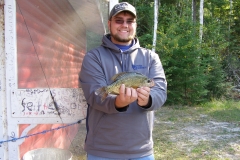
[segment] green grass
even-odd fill
[[[230,101],[218,101],[214,100],[214,101],[203,104],[202,107],[205,112],[217,120],[229,122],[240,122],[240,102]]]
[[[197,107],[177,106],[165,106],[155,112],[155,117],[156,121],[153,133],[154,143],[154,152],[156,160],[218,160],[216,159],[229,160],[238,157],[240,160],[240,102],[228,101],[213,101]]]

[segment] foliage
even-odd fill
[[[215,99],[220,99],[226,97],[232,89],[231,84],[238,85],[240,86],[240,79],[237,78],[240,77],[240,37],[239,21],[240,13],[240,2],[233,0],[232,6],[228,0],[204,0],[204,14],[203,37],[201,42],[199,38],[199,26],[198,22],[193,22],[192,15],[192,0],[161,0],[161,5],[159,6],[158,29],[156,51],[159,55],[163,64],[167,78],[168,84],[168,98],[167,103],[172,104],[188,104],[186,105],[202,103]],[[153,1],[139,0],[128,0],[128,2],[136,6],[138,14],[138,27],[137,34],[141,44],[141,46],[151,49],[152,45],[153,31],[153,18],[154,14]],[[196,7],[199,8],[199,1],[196,1]],[[198,18],[200,13],[195,13]]]
[[[220,32],[225,36],[225,40],[228,41],[228,45],[225,50],[222,50],[221,54],[224,67],[223,68],[227,77],[227,80],[233,82],[234,86],[240,85],[240,71],[239,73],[240,67],[240,40],[239,36],[240,32],[239,25],[240,19],[239,21],[240,13],[239,9],[240,7],[240,3],[239,1],[231,0],[233,1],[222,0],[218,1],[217,0],[213,1],[207,1],[205,9],[206,9],[207,13],[205,17],[206,23],[210,24],[214,22],[218,21],[218,25],[217,27],[221,29]]]
[[[195,31],[196,29],[194,25],[191,21],[188,16],[183,16],[179,17],[177,14],[173,14],[169,22],[169,26],[165,29],[160,28],[158,33],[159,39],[157,44],[156,51],[159,53],[164,66],[168,82],[168,103],[173,104],[186,104],[190,105],[195,103],[199,103],[205,101],[208,90],[206,90],[206,86],[208,82],[209,75],[205,74],[206,72],[206,61],[202,61],[202,51],[201,46],[199,42],[199,38],[196,36]],[[173,7],[170,12],[175,13]]]
[[[226,93],[226,89],[227,89],[229,84],[226,81],[226,73],[225,73],[223,68],[224,60],[222,54],[222,52],[224,52],[228,46],[228,42],[225,40],[224,35],[221,31],[221,27],[212,18],[211,23],[207,23],[205,24],[204,33],[205,33],[203,38],[202,49],[203,53],[202,56],[204,61],[207,61],[206,72],[205,74],[209,75],[208,83],[206,87],[207,88],[209,92],[207,96],[209,99],[220,98],[224,95],[225,97]]]

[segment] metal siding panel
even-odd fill
[[[85,27],[80,18],[67,0],[46,0],[42,1],[34,0],[17,0],[17,33],[18,71],[18,82],[19,88],[40,88],[44,87],[57,88],[78,88],[78,76],[81,66],[82,60],[84,56],[86,48],[86,34]]]
[[[105,33],[104,26],[102,21],[101,12],[98,8],[98,3],[103,0],[68,0],[69,2],[76,11],[76,12],[83,21],[85,25],[87,30],[95,33],[101,35],[104,33]],[[104,9],[106,9],[105,7]]]
[[[6,77],[2,78],[6,80],[7,83],[4,82],[0,84],[7,87],[6,90],[7,95],[6,104],[8,120],[4,125],[8,125],[7,138],[16,138],[20,134],[25,131],[25,123],[29,123],[36,128],[31,133],[41,132],[44,126],[54,128],[60,125],[51,123],[73,123],[72,115],[68,115],[68,119],[59,122],[59,117],[52,119],[38,119],[36,115],[30,119],[21,117],[13,118],[15,113],[13,109],[15,107],[22,113],[22,100],[26,97],[20,97],[20,103],[11,99],[15,93],[13,89],[24,88],[45,88],[51,87],[64,88],[71,88],[75,87],[74,96],[64,91],[63,94],[65,99],[61,98],[58,102],[68,102],[69,97],[81,98],[73,101],[83,104],[83,93],[77,90],[78,84],[78,74],[80,70],[82,60],[84,56],[86,48],[86,27],[93,32],[101,34],[103,29],[101,23],[97,23],[98,16],[94,15],[99,13],[91,14],[91,10],[86,12],[91,23],[87,23],[83,24],[79,15],[74,10],[67,0],[5,0],[5,21],[6,27],[5,33],[6,57],[0,57],[6,59]],[[19,159],[19,152],[21,157],[26,151],[34,149],[38,147],[44,147],[43,144],[47,147],[51,146],[68,148],[78,129],[78,124],[75,128],[71,127],[64,130],[59,130],[49,137],[45,134],[41,135],[46,139],[41,139],[36,136],[7,143],[10,148],[4,147],[8,145],[2,144],[5,150],[4,159]],[[45,101],[38,101],[42,96],[37,96],[35,100],[36,104],[43,103],[45,108]],[[51,125],[35,125],[36,119],[38,120],[38,123],[48,123]],[[94,4],[92,0],[81,0],[88,3],[84,5]],[[16,74],[16,64],[18,64],[18,78]],[[78,108],[84,109],[84,107],[77,104]],[[90,28],[85,24],[94,24]],[[0,69],[0,74],[4,75],[2,71]],[[3,135],[4,141],[7,135]],[[16,35],[15,31],[17,31],[17,42]],[[19,146],[22,142],[26,143]],[[46,80],[48,81],[49,85],[47,85]],[[27,96],[32,97],[28,93]],[[26,89],[27,93],[30,90]],[[77,118],[80,118],[78,113]],[[72,107],[68,105],[66,107]],[[47,78],[43,75],[45,74]]]

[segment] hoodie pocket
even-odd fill
[[[147,116],[148,112],[141,112],[143,113],[133,114],[113,114],[104,116],[99,123],[95,131],[94,136],[94,147],[103,150],[117,152],[125,152],[125,153],[129,152],[133,153],[134,152],[141,152],[144,150],[150,150],[151,148],[152,141],[151,140],[151,129],[150,129]]]

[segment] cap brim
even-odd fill
[[[121,10],[115,13],[115,14],[108,18],[110,19],[120,13],[126,11],[124,12],[128,12],[131,13],[135,18],[136,16],[137,15],[130,10]]]

